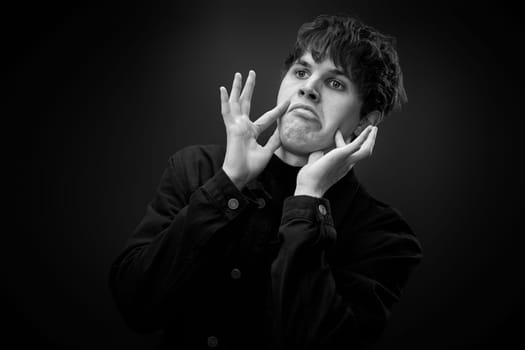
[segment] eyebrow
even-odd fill
[[[329,70],[329,73],[346,77],[348,79],[350,79],[346,73],[339,69],[336,68]],[[308,62],[301,58],[297,60],[296,63],[297,64],[304,66],[307,68],[311,69],[312,65]]]

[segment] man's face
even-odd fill
[[[314,151],[327,149],[333,146],[335,133],[340,128],[344,137],[348,138],[359,123],[359,118],[362,102],[358,95],[357,88],[348,78],[340,67],[336,67],[331,59],[326,59],[319,63],[314,62],[311,52],[307,52],[292,65],[282,80],[278,95],[278,103],[290,98],[290,104],[288,110],[279,121],[279,131],[282,145],[286,150],[299,155],[307,155]]]

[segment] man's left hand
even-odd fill
[[[339,129],[335,134],[335,145],[337,146],[326,154],[322,151],[317,151],[310,154],[307,163],[302,167],[297,176],[297,185],[294,195],[307,195],[321,198],[327,190],[348,173],[357,162],[372,155],[372,153],[377,133],[377,127],[369,125],[362,133],[347,145]]]

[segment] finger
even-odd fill
[[[237,72],[234,76],[234,79],[232,84],[232,88],[229,101],[232,102],[236,102],[239,100],[239,96],[242,83],[242,78],[241,74]]]
[[[251,101],[255,85],[256,75],[254,71],[250,70],[249,74],[242,92],[240,97],[241,107],[241,112],[246,115],[249,115],[251,106]]]
[[[377,127],[373,127],[373,128],[368,134],[368,136],[361,146],[360,149],[350,155],[349,160],[352,164],[356,162],[372,155],[374,146],[375,144],[375,140],[377,133]]]
[[[371,155],[374,148],[375,144],[377,138],[378,128],[377,126],[374,126],[373,135],[370,137],[372,138],[371,143],[370,155]]]
[[[338,129],[335,134],[335,143],[337,148],[346,146],[346,143],[344,139],[340,130]]]
[[[270,153],[274,153],[280,145],[281,143],[279,131],[279,129],[280,128],[276,127],[273,133],[269,139],[268,140],[266,144],[263,148],[267,149],[268,150],[272,152]]]
[[[221,109],[221,113],[223,116],[224,117],[229,116],[230,108],[229,109],[228,95],[227,91],[225,87],[221,86],[220,89]]]
[[[324,152],[322,151],[316,151],[311,153],[310,152],[308,159],[308,164],[311,164],[315,162],[324,156]]]
[[[369,125],[366,129],[361,132],[353,141],[345,146],[345,152],[348,153],[352,153],[360,149],[365,141],[372,130],[373,126]]]
[[[257,135],[263,131],[269,126],[276,120],[282,116],[286,111],[291,101],[286,100],[261,116],[253,123],[256,127],[257,131]]]

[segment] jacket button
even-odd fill
[[[217,337],[213,336],[209,336],[207,340],[207,343],[209,347],[216,347],[218,345],[218,341]]]
[[[326,215],[327,211],[325,206],[323,204],[319,204],[318,208],[320,213],[323,215]]]
[[[234,268],[234,270],[233,268],[230,274],[233,279],[239,279],[241,276],[241,272],[238,268]]]
[[[239,206],[239,202],[236,198],[232,198],[228,200],[228,207],[233,210],[237,209]]]
[[[264,199],[262,198],[258,198],[257,201],[259,210],[260,209],[261,209],[265,207],[266,203]]]

